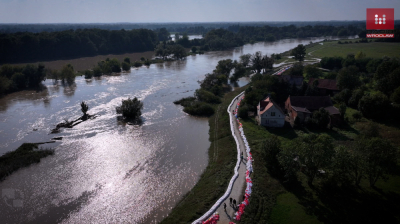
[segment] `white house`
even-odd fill
[[[257,118],[259,125],[270,127],[283,127],[285,122],[285,115],[281,108],[271,99],[268,96],[267,98],[259,102],[259,104],[257,107]]]

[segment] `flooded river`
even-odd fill
[[[0,99],[0,155],[15,149],[24,142],[43,142],[55,137],[63,137],[62,141],[41,147],[55,147],[55,155],[44,158],[41,162],[19,170],[0,183],[2,194],[0,205],[0,223],[157,223],[167,215],[177,201],[195,185],[207,164],[207,151],[210,144],[208,134],[209,128],[207,119],[192,117],[185,114],[180,106],[176,106],[172,102],[183,97],[192,96],[206,73],[210,73],[221,59],[238,59],[240,55],[260,51],[264,54],[281,53],[298,45],[322,40],[322,38],[284,40],[270,43],[258,43],[241,47],[227,51],[209,52],[203,55],[189,56],[186,60],[152,65],[148,68],[144,67],[114,76],[106,76],[89,81],[80,77],[76,79],[76,84],[70,87],[65,87],[50,80],[44,82],[46,89],[40,92],[26,91],[11,94]],[[144,123],[140,126],[126,125],[118,121],[115,107],[128,97],[137,97],[145,103],[142,116]],[[97,118],[80,124],[71,129],[64,129],[58,134],[49,134],[52,128],[65,119],[75,119],[81,115],[80,101],[86,101],[90,108],[88,114],[99,114]],[[249,80],[244,78],[239,81],[239,86],[245,85]]]

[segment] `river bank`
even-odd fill
[[[194,221],[205,213],[225,192],[229,182],[233,174],[237,156],[236,145],[231,133],[229,115],[226,111],[226,109],[234,98],[246,88],[245,86],[225,94],[223,98],[222,103],[216,106],[216,113],[208,119],[208,121],[210,128],[209,134],[211,144],[208,150],[209,163],[197,183],[176,205],[169,215],[161,223],[165,224],[174,223],[188,223]]]

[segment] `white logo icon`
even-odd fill
[[[2,197],[4,201],[7,206],[16,208],[17,207],[23,207],[23,201],[24,195],[22,191],[17,189],[2,189]]]
[[[386,15],[384,13],[382,17],[383,18],[379,18],[378,14],[376,14],[375,17],[375,24],[381,24],[379,25],[384,24],[386,24],[386,17],[385,19]]]

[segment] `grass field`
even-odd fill
[[[344,44],[338,44],[338,41],[323,42],[323,45],[316,45],[307,49],[307,56],[310,52],[312,56],[320,58],[324,57],[339,56],[346,57],[350,52],[355,54],[360,51],[364,52],[368,57],[377,58],[381,58],[385,55],[391,57],[400,57],[400,43],[381,42],[355,43],[356,39],[352,40],[347,40],[348,41],[352,41],[353,43]],[[341,40],[342,43],[346,40]]]
[[[345,188],[335,187],[328,189],[323,185],[321,180],[316,180],[312,189],[308,186],[305,175],[299,172],[297,184],[288,185],[268,173],[260,149],[260,145],[263,140],[274,135],[279,138],[283,146],[289,145],[291,141],[309,132],[308,130],[296,130],[291,128],[269,129],[256,125],[253,118],[242,122],[246,136],[248,140],[254,156],[254,168],[253,191],[251,203],[247,208],[242,223],[271,223],[275,224],[306,223],[400,223],[400,173],[399,165],[395,174],[390,176],[388,181],[379,180],[375,188],[371,188],[366,180],[361,181],[360,188]],[[371,121],[364,118],[356,123],[351,120],[351,115],[355,110],[348,108],[346,115],[352,124],[342,129],[325,130],[324,132],[333,137],[335,145],[345,144],[355,138]],[[400,146],[400,131],[398,127],[378,124],[380,135],[384,138],[389,140],[398,147]]]
[[[184,196],[177,204],[168,216],[160,223],[164,224],[191,223],[205,213],[217,200],[226,191],[229,181],[233,174],[234,167],[236,163],[236,147],[235,142],[231,134],[229,116],[226,110],[234,97],[244,90],[246,86],[225,94],[221,104],[216,105],[216,113],[209,118],[210,131],[209,133],[211,144],[208,153],[208,165],[198,182],[191,191]]]

